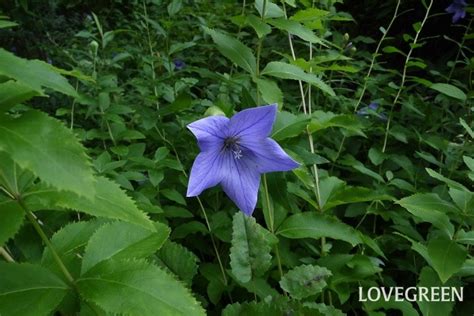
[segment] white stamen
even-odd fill
[[[237,148],[237,149],[232,151],[234,155],[235,160],[236,159],[238,159],[242,158],[242,153],[241,149]]]

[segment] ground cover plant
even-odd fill
[[[4,0],[0,6],[0,315],[441,315],[472,315],[474,311],[474,192],[473,99],[472,4],[462,0],[447,1],[263,0],[250,1],[124,0]],[[370,287],[463,287],[464,299],[441,302],[395,299],[361,300]]]

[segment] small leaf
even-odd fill
[[[430,88],[453,98],[465,101],[467,97],[465,93],[457,87],[450,84],[442,83],[435,83],[430,86]]]
[[[204,29],[206,33],[210,35],[217,46],[218,50],[227,58],[254,76],[256,73],[256,59],[253,54],[251,49],[243,44],[238,40],[230,36],[226,35],[205,27]]]
[[[303,265],[296,267],[286,273],[282,278],[279,285],[294,298],[298,299],[302,299],[306,297],[320,293],[327,285],[326,280],[328,277],[332,275],[331,271],[323,267],[312,265]]]
[[[262,38],[271,33],[271,27],[256,16],[252,14],[251,14],[246,17],[246,22],[254,29],[257,34],[258,38]]]
[[[163,107],[162,107],[155,112],[157,115],[164,116],[179,112],[189,108],[192,106],[192,98],[187,94],[180,94],[170,105]]]
[[[145,258],[156,252],[163,244],[169,236],[170,230],[166,225],[159,223],[154,223],[156,228],[156,232],[148,230],[136,225],[124,222],[116,222],[106,224],[99,228],[90,239],[84,254],[82,264],[81,274],[85,273],[99,263],[112,258],[117,259],[140,259]]]
[[[40,95],[40,94],[29,87],[20,83],[11,80],[0,84],[0,112],[5,112],[15,105],[21,103],[30,99],[35,96]]]
[[[356,230],[346,224],[341,222],[336,218],[313,212],[305,212],[290,216],[280,226],[277,233],[287,238],[294,239],[308,238],[319,239],[323,237],[328,237],[338,240],[342,240],[347,242],[354,246],[362,242]]]
[[[233,224],[232,245],[230,251],[230,255],[232,272],[237,279],[242,283],[246,283],[250,281],[255,277],[263,275],[271,265],[271,261],[272,257],[270,253],[273,243],[275,243],[274,236],[259,225],[253,217],[247,217],[241,212],[237,212],[233,218]]]
[[[205,315],[204,310],[184,286],[163,270],[143,260],[112,260],[104,261],[97,265],[76,281],[80,294],[85,299],[94,303],[109,313],[147,316],[166,315]]]
[[[428,246],[428,254],[431,260],[431,265],[438,274],[443,285],[452,275],[460,271],[461,268],[466,259],[467,253],[466,249],[447,237],[439,236],[429,241]]]
[[[285,14],[283,10],[277,5],[275,4],[270,0],[256,0],[255,3],[255,7],[259,13],[261,17],[265,19],[268,18],[274,18],[283,17]],[[265,7],[265,12],[263,12],[263,11]]]
[[[258,92],[262,95],[262,98],[265,103],[270,104],[276,103],[281,108],[283,105],[283,94],[276,82],[266,79],[259,78],[255,80],[257,85]]]
[[[450,236],[453,236],[454,231],[454,227],[446,213],[451,212],[458,213],[457,209],[450,203],[443,200],[437,195],[433,193],[421,194],[423,193],[418,193],[404,198],[396,202],[406,209],[412,214],[421,220],[429,223],[445,232]]]
[[[60,122],[39,111],[32,110],[24,113],[17,119],[0,113],[0,150],[5,152],[22,168],[32,172],[42,180],[60,190],[64,190],[73,192],[80,196],[90,198],[94,192],[94,180],[91,165],[84,149],[71,131]]]
[[[271,62],[266,65],[266,67],[262,70],[261,75],[271,76],[283,79],[298,80],[306,82],[311,84],[323,91],[331,96],[335,96],[335,92],[333,91],[331,87],[324,82],[318,77],[316,75],[307,73],[297,66],[281,62]]]
[[[8,263],[0,262],[0,315],[43,316],[51,315],[54,310],[59,304],[69,289],[67,285],[58,277],[46,269],[37,265],[27,264]]]
[[[177,190],[173,189],[164,189],[159,192],[168,199],[184,206],[186,206],[186,201],[183,196],[183,195],[178,192]]]
[[[297,116],[289,112],[284,111],[278,113],[273,129],[271,137],[277,141],[297,136],[301,134],[305,129],[310,120],[306,115],[302,114]]]
[[[321,39],[314,34],[311,30],[307,28],[303,25],[298,22],[293,20],[289,20],[282,18],[278,19],[271,19],[267,20],[268,23],[274,26],[279,29],[287,32],[300,38],[305,41],[318,44],[324,46],[326,46]]]
[[[158,252],[157,255],[162,265],[176,275],[185,282],[191,286],[193,278],[196,274],[198,270],[198,264],[197,264],[199,260],[196,255],[183,246],[177,243],[168,240]]]

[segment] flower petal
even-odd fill
[[[204,190],[208,188],[212,187],[216,185],[222,181],[222,173],[223,155],[218,151],[209,150],[211,151],[202,151],[196,158],[194,162],[192,167],[188,185],[187,193],[187,197],[197,196]]]
[[[245,138],[241,145],[252,152],[253,156],[252,160],[256,164],[257,172],[264,173],[279,171],[288,171],[298,167],[299,163],[294,160],[287,154],[283,150],[279,145],[279,144],[272,139],[268,138],[262,140]]]
[[[229,130],[230,136],[247,136],[261,138],[267,137],[270,133],[276,116],[277,106],[276,104],[247,109],[236,114],[230,119]]]
[[[222,171],[224,176],[221,184],[225,192],[228,196],[238,207],[242,211],[248,216],[252,214],[256,206],[258,193],[260,182],[260,174],[256,169],[252,161],[245,158],[239,159],[235,159],[232,154],[226,154]]]
[[[187,125],[187,127],[195,136],[197,138],[199,147],[203,151],[214,149],[214,150],[221,145],[223,141],[227,134],[228,126],[230,120],[223,116],[216,116],[207,117],[194,122]]]

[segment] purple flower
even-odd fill
[[[380,120],[386,121],[387,119],[387,117],[385,113],[381,112],[382,113],[377,113],[377,109],[379,108],[379,104],[376,102],[372,102],[367,106],[362,108],[355,113],[359,116],[366,117],[367,117],[371,114],[373,114],[377,116]]]
[[[173,63],[175,67],[175,69],[179,70],[183,69],[186,65],[183,61],[179,59],[175,59],[174,61],[173,59]]]
[[[187,193],[188,197],[196,196],[206,189],[220,184],[227,195],[249,217],[255,209],[260,181],[261,173],[292,170],[300,165],[287,155],[277,143],[269,137],[276,116],[277,106],[273,104],[244,110],[236,114],[230,119],[223,116],[212,116],[193,122],[187,126],[197,139],[201,151],[194,162],[191,172]]]
[[[451,14],[453,14],[452,19],[452,23],[457,23],[460,19],[464,18],[466,14],[465,9],[467,5],[467,3],[463,0],[453,0],[453,2],[444,10],[447,12]]]

